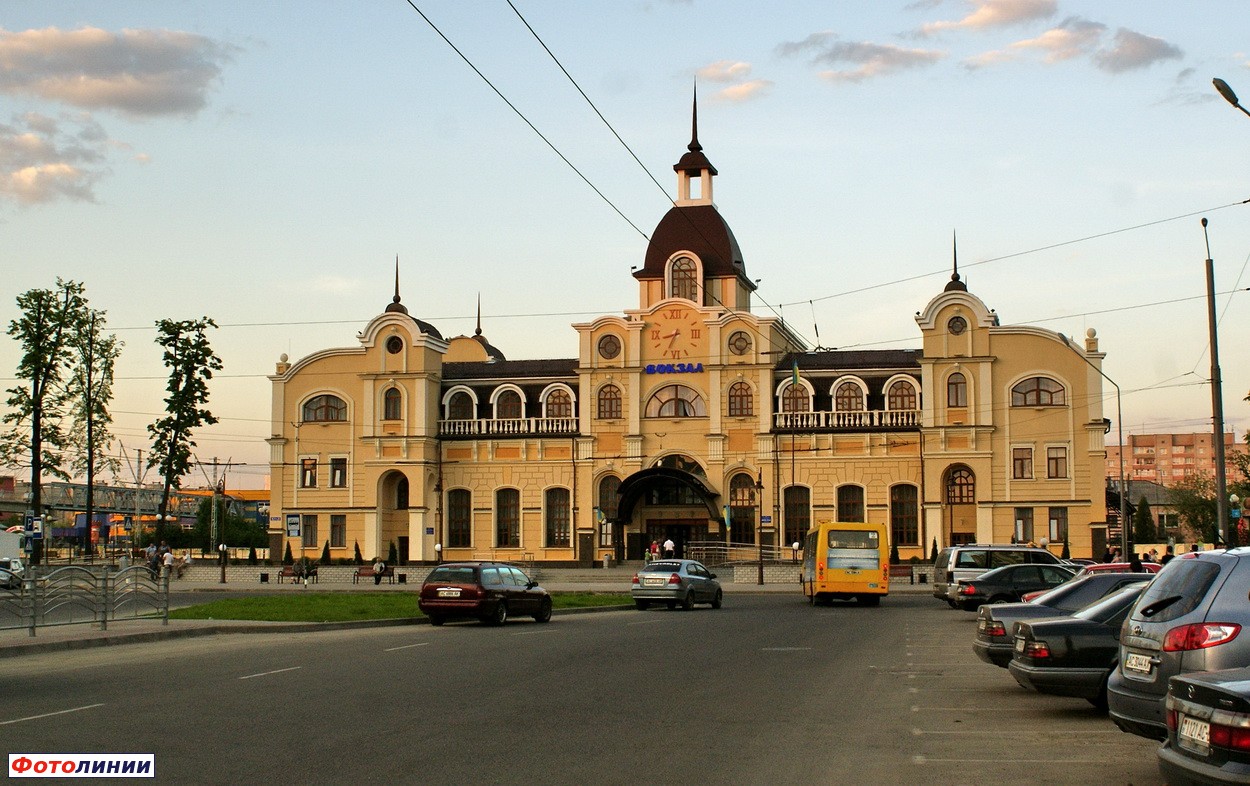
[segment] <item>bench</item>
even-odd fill
[[[359,583],[361,579],[373,579],[375,576],[375,572],[372,566],[359,566],[353,573],[353,584]],[[388,565],[384,569],[381,574],[381,578],[391,584],[395,584],[395,573],[393,567]]]
[[[913,569],[913,565],[889,565],[889,576],[891,580],[906,578],[910,583],[915,584]]]
[[[297,566],[289,566],[283,566],[278,575],[278,583],[283,583],[284,579],[289,579],[297,583],[305,578],[304,572]],[[307,573],[307,579],[313,583],[318,583],[317,571],[317,567],[312,567]]]

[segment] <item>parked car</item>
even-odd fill
[[[966,544],[944,548],[939,554],[934,564],[934,583],[933,596],[946,602],[954,608],[959,604],[955,595],[960,581],[974,579],[992,569],[1017,564],[1060,564],[1061,560],[1046,549],[1021,545]]]
[[[0,587],[11,589],[20,588],[24,572],[23,562],[19,559],[5,557],[0,559]]]
[[[653,603],[665,603],[670,610],[680,603],[685,610],[691,609],[695,603],[710,603],[713,608],[721,608],[723,600],[722,589],[714,574],[696,560],[662,560],[650,563],[632,577],[631,593],[637,609],[646,610]]]
[[[1128,585],[1142,584],[1152,578],[1152,574],[1136,573],[1106,573],[1090,574],[1081,579],[1079,573],[1072,579],[1049,590],[1028,594],[1035,597],[1030,602],[982,605],[978,612],[977,631],[972,648],[981,660],[1006,669],[1012,658],[1014,624],[1020,620],[1069,615]]]
[[[967,611],[976,611],[981,604],[1019,602],[1023,593],[1057,586],[1069,580],[1075,574],[1072,568],[1056,564],[1050,565],[1023,564],[1008,566],[989,571],[974,579],[960,581],[954,594],[957,605]]]
[[[1007,668],[1020,685],[1041,693],[1084,698],[1102,710],[1107,706],[1107,680],[1117,661],[1120,628],[1130,609],[1146,588],[1143,583],[1125,587],[1069,616],[1023,621],[1015,624],[1014,655]]]
[[[420,590],[418,606],[434,626],[441,625],[450,618],[476,618],[487,624],[502,625],[512,616],[531,616],[539,623],[549,622],[552,614],[552,601],[549,593],[515,566],[496,562],[461,562],[438,565],[427,577]]]
[[[1131,563],[1093,563],[1095,564],[1080,567],[1072,580],[1075,581],[1080,580],[1090,575],[1110,573],[1133,573]],[[1138,575],[1148,574],[1152,576],[1161,569],[1161,565],[1154,563],[1142,563],[1143,570]],[[1024,594],[1023,600],[1030,601],[1047,590]]]
[[[1109,681],[1109,707],[1112,720],[1123,730],[1160,741],[1167,736],[1165,704],[1169,678],[1180,674],[1240,667],[1250,664],[1250,634],[1241,635],[1243,626],[1250,626],[1250,547],[1219,551],[1191,552],[1171,560],[1155,577],[1128,616],[1121,631],[1118,664]]]
[[[1166,704],[1167,739],[1158,749],[1159,769],[1169,783],[1239,784],[1250,783],[1250,668],[1245,667],[1214,672],[1187,673],[1170,678]]]

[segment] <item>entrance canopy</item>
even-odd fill
[[[710,489],[703,478],[686,471],[667,467],[653,467],[634,473],[622,481],[619,490],[620,500],[615,521],[625,523],[632,520],[633,509],[646,491],[657,485],[675,482],[692,491],[706,507],[711,519],[724,523],[722,512],[716,502],[719,495]]]

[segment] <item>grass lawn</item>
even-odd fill
[[[319,593],[302,591],[298,593],[265,595],[246,598],[223,599],[170,611],[170,619],[201,619],[303,622],[322,622],[421,617],[415,594],[403,593]],[[552,592],[553,605],[556,609],[582,607],[628,605],[633,602],[628,594]]]

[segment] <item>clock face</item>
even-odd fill
[[[657,320],[651,324],[648,336],[652,349],[665,359],[681,361],[700,357],[703,344],[703,328],[700,312],[685,308],[669,308],[657,314]]]
[[[948,332],[953,335],[960,335],[967,329],[967,322],[962,316],[954,316],[948,322]]]
[[[750,351],[752,344],[750,335],[743,331],[736,331],[730,338],[728,344],[730,350],[736,355],[743,355]]]
[[[606,359],[614,359],[620,354],[621,348],[621,343],[617,336],[613,335],[605,335],[598,341],[598,350],[600,355]]]

